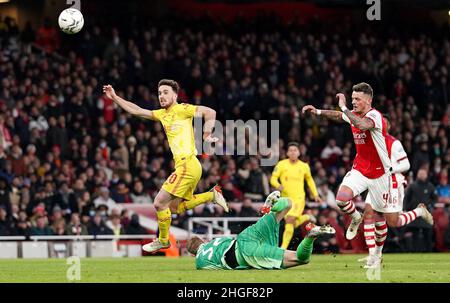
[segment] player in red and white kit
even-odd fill
[[[339,93],[335,96],[339,99],[339,106],[342,112],[331,110],[320,110],[311,105],[304,106],[302,110],[303,114],[308,112],[338,122],[344,121],[350,123],[356,147],[356,154],[351,171],[346,174],[336,196],[336,203],[343,212],[351,216],[352,220],[346,232],[346,237],[349,241],[356,236],[358,228],[363,219],[362,215],[357,211],[352,199],[367,190],[374,209],[390,212],[390,208],[384,207],[390,205],[391,197],[390,190],[391,184],[392,166],[386,141],[387,132],[386,123],[381,113],[372,107],[373,90],[368,83],[360,83],[353,86],[352,99],[353,110],[349,110],[346,106],[345,94]],[[425,212],[422,207],[416,211],[416,216],[425,216]],[[389,216],[388,223],[392,222]]]
[[[377,268],[381,263],[383,246],[387,236],[388,226],[393,227],[399,227],[408,224],[417,218],[420,213],[429,224],[433,224],[433,220],[432,216],[426,208],[425,204],[422,203],[415,209],[406,213],[401,213],[403,209],[404,188],[406,187],[407,181],[402,173],[408,171],[410,167],[410,163],[407,155],[400,141],[391,135],[387,133],[386,138],[386,143],[392,166],[390,188],[390,198],[386,204],[381,208],[379,203],[373,203],[370,194],[366,196],[364,215],[364,231],[365,239],[369,252],[369,256],[358,261],[367,261],[365,268]],[[390,128],[390,122],[385,118],[388,133]],[[379,216],[380,212],[384,216]]]

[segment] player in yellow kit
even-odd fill
[[[220,187],[216,186],[209,192],[193,195],[195,189],[201,177],[202,171],[201,165],[196,156],[197,152],[195,147],[194,132],[192,122],[194,116],[204,117],[205,121],[203,139],[208,142],[218,142],[217,138],[210,136],[215,122],[216,113],[213,109],[203,106],[196,106],[188,104],[179,104],[177,100],[179,88],[178,83],[173,80],[163,79],[158,84],[159,101],[162,108],[158,110],[146,110],[118,96],[110,84],[103,87],[104,93],[123,109],[133,115],[143,118],[162,122],[175,163],[175,170],[167,179],[155,198],[154,203],[157,213],[159,236],[157,240],[143,246],[144,251],[153,252],[170,247],[169,236],[169,230],[171,223],[171,210],[179,214],[200,204],[212,201],[221,206],[228,212],[228,206],[221,192]]]
[[[290,142],[287,147],[288,147],[287,153],[288,159],[280,160],[275,167],[270,180],[270,184],[275,188],[281,192],[282,197],[289,197],[292,201],[292,207],[285,217],[285,227],[281,247],[287,249],[295,231],[293,230],[305,222],[311,219],[309,215],[303,213],[305,206],[305,195],[304,182],[306,181],[311,194],[316,202],[320,202],[322,201],[317,191],[316,186],[312,177],[309,165],[299,159],[300,153],[300,148],[298,143],[294,142]]]

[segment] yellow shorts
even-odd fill
[[[291,198],[292,202],[292,206],[288,213],[287,212],[286,216],[292,216],[297,218],[301,216],[303,213],[305,206],[305,199],[295,199]]]
[[[192,199],[193,194],[202,174],[202,168],[200,163],[196,156],[189,157],[183,158],[175,163],[175,170],[167,179],[163,185],[162,189],[177,197],[182,198],[188,200]]]

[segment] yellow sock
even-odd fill
[[[165,244],[169,242],[169,230],[171,223],[171,212],[169,208],[166,209],[161,211],[157,211],[157,217],[159,232],[159,240],[160,242]]]
[[[305,222],[310,220],[310,219],[309,215],[305,214],[296,219],[295,226],[295,228],[299,227],[301,225]]]
[[[283,234],[283,238],[281,247],[285,249],[287,249],[293,236],[294,230],[294,225],[292,224],[285,224],[285,229]]]
[[[201,204],[212,201],[214,197],[214,196],[213,192],[207,192],[205,193],[197,194],[193,196],[191,200],[187,200],[180,202],[177,209],[177,213],[180,214],[184,213],[187,210],[192,209]]]

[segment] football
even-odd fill
[[[59,16],[58,21],[59,26],[64,33],[71,34],[75,34],[79,32],[82,28],[84,24],[84,19],[82,13],[77,9],[73,8],[69,8],[64,10],[63,10]]]

